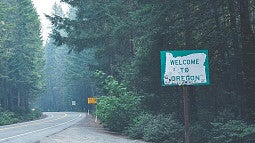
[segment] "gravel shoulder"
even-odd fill
[[[132,140],[127,138],[127,137],[109,132],[108,132],[101,127],[98,123],[95,123],[95,119],[90,115],[86,115],[84,119],[70,127],[60,132],[53,135],[47,137],[41,140],[40,143],[89,143],[145,143],[145,142],[138,140]]]

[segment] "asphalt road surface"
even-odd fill
[[[33,143],[38,142],[44,138],[51,135],[55,134],[71,126],[80,121],[85,117],[85,113],[69,112],[47,112],[43,113],[48,117],[43,119],[27,122],[10,125],[4,126],[0,126],[0,143]]]
[[[62,131],[42,139],[40,142],[36,142],[38,143],[146,143],[140,140],[134,140],[130,139],[125,136],[116,133],[110,132],[105,130],[99,122],[95,122],[95,118],[90,115],[86,115],[82,120],[76,123],[72,126]]]

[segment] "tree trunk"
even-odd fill
[[[238,116],[243,117],[244,117],[245,114],[244,109],[244,101],[242,95],[244,92],[244,86],[242,71],[243,68],[241,60],[241,49],[238,36],[236,16],[235,3],[237,1],[229,0],[228,1],[228,8],[230,17],[230,21],[231,39],[232,43],[231,45],[231,49],[229,49],[229,53],[231,60],[230,59],[229,76],[228,74],[231,83],[230,86],[230,91],[234,91],[235,94],[236,92],[236,98],[238,102],[234,102],[233,104],[236,105],[235,108],[238,108],[234,111],[238,111]],[[230,77],[234,75],[234,76],[238,78],[232,78]]]
[[[246,90],[246,95],[243,95],[246,97],[247,113],[248,111],[247,118],[251,120],[252,113],[255,111],[255,102],[254,104],[255,98],[255,72],[255,65],[254,67],[255,59],[255,48],[254,33],[252,32],[250,19],[249,6],[249,1],[247,0],[239,0],[240,12],[241,39],[242,47],[242,60],[244,68],[244,79]]]
[[[213,104],[214,108],[213,113],[215,117],[218,113],[220,109],[221,101],[220,102],[221,96],[217,91],[215,94],[215,90],[221,90],[221,88],[225,88],[223,86],[224,84],[222,80],[218,80],[223,78],[221,77],[225,76],[221,73],[222,67],[222,63],[218,62],[224,59],[224,54],[223,47],[221,40],[217,40],[215,43],[214,47],[213,48],[215,49],[211,50],[215,53],[210,54],[215,56],[219,57],[212,62],[216,63],[214,68],[214,75],[215,75],[213,80],[218,84],[214,86],[214,90],[212,90],[214,97]],[[217,37],[219,37],[219,39],[222,39],[222,36],[220,32],[221,25],[220,24],[219,6],[218,1],[211,1],[212,9],[213,9],[213,13],[214,25],[216,29],[215,30]]]

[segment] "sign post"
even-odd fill
[[[189,143],[190,138],[189,140],[190,135],[189,130],[189,115],[188,108],[189,110],[188,105],[188,95],[187,86],[183,86],[183,92],[184,106],[184,115],[185,129],[185,139],[186,143]]]
[[[88,98],[88,104],[97,104],[97,98],[95,97],[90,97],[92,98]],[[97,122],[97,112],[96,115],[95,122]],[[88,113],[89,115],[89,111],[88,109]],[[97,105],[96,108],[97,110]]]
[[[182,86],[183,88],[183,93],[184,111],[185,133],[185,143],[189,143],[190,138],[189,125],[189,116],[188,109],[189,111],[188,100],[188,85],[209,85],[210,83],[209,74],[208,55],[208,51],[206,50],[184,50],[180,51],[162,51],[160,52],[161,62],[161,78],[162,86]]]
[[[71,107],[73,108],[70,110],[74,111],[76,105],[76,101],[72,100],[71,104],[73,105]]]

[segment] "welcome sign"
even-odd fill
[[[161,62],[161,76],[162,86],[166,86],[185,85],[206,85],[210,84],[209,75],[208,54],[208,50],[182,50],[180,51],[162,51],[160,52]]]

